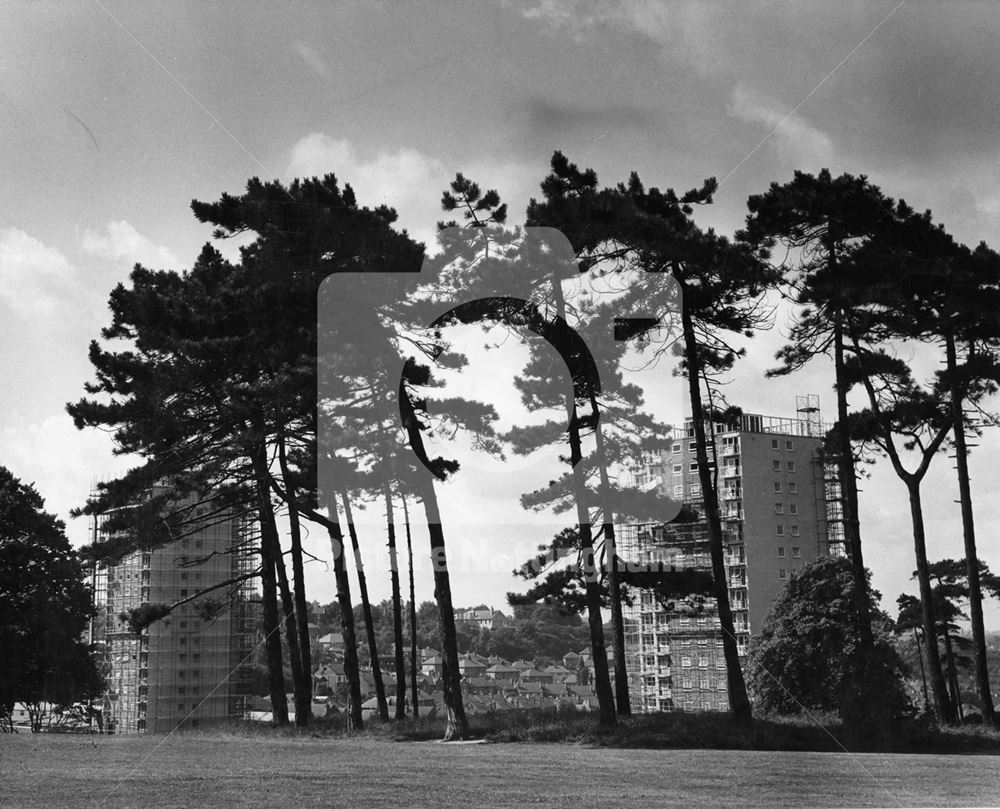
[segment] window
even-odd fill
[[[787,577],[787,569],[783,568],[779,569],[779,578],[782,579],[786,579]]]
[[[776,526],[776,533],[779,537],[784,535],[784,526],[780,524]]]
[[[779,494],[782,490],[782,483],[779,481],[775,481],[774,484],[774,491]]]
[[[690,493],[693,497],[701,494],[701,487],[700,483],[692,483],[690,486]]]
[[[179,686],[177,690],[178,695],[182,696],[185,695],[186,691],[184,686]]]
[[[710,687],[708,678],[701,678],[699,681],[699,687],[704,690],[706,690]]]
[[[793,503],[789,503],[788,513],[791,515],[797,515],[798,513],[797,508],[797,504]]]
[[[691,668],[691,657],[684,656],[681,660],[681,666],[685,668]]]
[[[688,449],[691,453],[692,452],[696,451],[697,446],[696,441],[690,441],[688,445]]]
[[[777,555],[780,559],[785,557],[785,548],[784,546],[781,546],[777,547]]]
[[[672,446],[672,451],[673,453],[677,453],[681,452],[682,447],[680,443],[674,443]]]
[[[773,460],[772,463],[772,467],[774,471],[781,471],[781,462],[778,460]]]
[[[185,597],[189,594],[187,589],[181,589],[179,592],[179,596],[181,597]]]
[[[684,678],[686,679],[682,679],[681,684],[682,688],[686,689],[690,689],[692,686],[692,680],[688,678]]]
[[[683,468],[682,464],[677,464],[673,465],[673,473],[676,474],[681,474],[683,470]]]
[[[787,471],[790,472],[795,472],[795,462],[793,461],[787,461],[786,463]]]
[[[801,558],[801,551],[800,547],[794,546],[792,548],[792,558]]]
[[[699,667],[707,667],[708,663],[708,659],[705,657],[699,657],[698,662]]]
[[[674,484],[673,491],[674,495],[679,496],[683,496],[684,488],[683,484]]]
[[[796,536],[794,537],[800,536],[800,532],[799,527],[798,525],[792,525],[791,528],[791,536]]]
[[[779,440],[776,438],[772,438],[771,441],[771,447],[774,451],[779,449]]]
[[[783,503],[779,502],[775,502],[775,514],[784,514],[784,508]]]
[[[788,487],[788,492],[793,494],[797,493],[797,483],[789,480]]]
[[[689,470],[692,471],[697,471],[698,469],[698,463],[696,462],[691,462],[689,465]]]

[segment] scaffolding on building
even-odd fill
[[[107,664],[107,688],[103,702],[105,727],[114,734],[172,730],[182,723],[191,725],[231,718],[245,718],[249,713],[255,626],[255,553],[260,539],[254,522],[234,516],[205,522],[204,526],[165,546],[135,551],[94,571],[94,600],[100,614],[91,627],[96,642],[103,642]],[[169,615],[137,630],[132,621],[137,609],[154,604],[174,605]],[[93,536],[102,535],[104,518],[96,518]]]

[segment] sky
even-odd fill
[[[93,482],[123,472],[128,460],[113,455],[110,435],[75,430],[64,405],[81,397],[91,373],[87,345],[108,322],[107,296],[137,261],[152,268],[189,268],[212,232],[193,218],[189,203],[239,192],[251,176],[283,179],[332,172],[353,186],[362,205],[391,204],[402,226],[426,243],[433,238],[441,193],[458,170],[501,193],[517,223],[557,148],[611,185],[637,171],[647,185],[687,190],[713,175],[721,181],[714,204],[695,213],[698,223],[730,235],[744,223],[747,197],[802,170],[864,173],[888,194],[934,214],[961,242],[1000,245],[1000,62],[995,57],[1000,7],[986,3],[873,2],[720,4],[558,0],[488,3],[370,2],[250,4],[113,2],[7,2],[0,46],[0,463],[34,485],[63,519],[84,502]],[[513,568],[540,537],[526,531],[516,496],[545,459],[495,465],[483,458],[481,472],[442,488],[456,603],[504,606]],[[915,592],[906,492],[885,463],[876,463],[863,483],[861,513],[867,563],[890,611],[899,592]],[[767,383],[763,375],[788,329],[788,312],[780,310],[772,330],[755,338],[725,394],[747,411],[792,417],[797,394],[818,393],[828,417],[834,404],[828,363]],[[952,460],[936,458],[924,487],[930,558],[963,556]],[[980,554],[998,570],[997,434],[986,434],[971,459]],[[329,602],[334,592],[323,541],[314,531],[309,597]],[[511,397],[510,377],[481,371],[472,379],[497,402]],[[77,518],[67,528],[75,545],[87,540],[87,525]],[[650,389],[674,401],[668,370]],[[417,586],[431,598],[429,565],[423,564]],[[387,597],[389,583],[372,574],[373,596]],[[1000,630],[1000,607],[987,606],[987,626]],[[375,508],[368,536],[382,529]],[[417,530],[414,545],[426,549],[426,535]],[[477,491],[473,479],[489,481],[489,492]]]

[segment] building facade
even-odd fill
[[[109,733],[169,732],[183,723],[192,727],[210,721],[244,716],[249,707],[249,686],[255,631],[255,591],[251,577],[257,538],[252,527],[237,519],[217,520],[164,547],[130,554],[116,564],[100,567],[94,577],[94,591],[99,613],[93,627],[94,641],[103,644],[108,689],[104,699],[104,723]],[[179,604],[170,613],[136,635],[128,621],[128,612],[146,604]],[[241,580],[200,595],[196,594],[233,580]],[[102,527],[94,526],[95,537],[100,538]]]
[[[750,636],[761,631],[767,614],[794,569],[823,556],[843,553],[843,528],[840,521],[839,492],[832,466],[822,452],[824,428],[819,419],[818,397],[799,397],[799,419],[744,414],[727,423],[706,425],[710,436],[709,464],[715,476],[722,522],[726,573],[739,653],[745,656]],[[729,710],[729,701],[721,629],[714,600],[666,606],[645,589],[625,612],[626,647],[630,694],[636,710]],[[712,572],[707,524],[702,521],[670,524],[636,523],[617,526],[619,555],[625,562],[681,570],[691,568]],[[645,458],[633,471],[635,485],[655,489],[700,511],[703,502],[692,424],[674,430],[670,450]]]

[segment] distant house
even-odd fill
[[[520,679],[520,683],[542,683],[551,684],[554,676],[546,672],[535,669],[527,669],[521,672]]]
[[[313,682],[314,692],[318,692],[321,689],[328,689],[333,692],[341,685],[347,683],[347,678],[345,673],[343,664],[337,662],[320,665],[313,673]]]
[[[341,633],[330,633],[318,638],[317,645],[321,653],[326,653],[342,655],[346,647]]]
[[[480,677],[484,675],[488,667],[485,663],[470,655],[466,655],[459,658],[458,664],[460,673],[464,677]]]
[[[582,661],[581,655],[571,651],[562,657],[562,665],[571,672],[575,672],[580,668]]]
[[[435,655],[425,659],[421,666],[421,672],[426,675],[438,677],[441,675],[443,667],[443,661],[441,657]]]
[[[496,686],[495,682],[485,677],[470,677],[462,679],[462,685],[464,692],[472,694],[489,694],[496,690]]]
[[[481,609],[469,609],[456,611],[455,616],[455,620],[456,624],[472,624],[478,626],[483,629],[493,629],[503,625],[508,619],[506,615],[501,611],[490,608],[483,608]]]
[[[519,679],[520,675],[520,670],[512,666],[500,663],[498,663],[486,669],[485,676],[495,681],[513,681]]]

